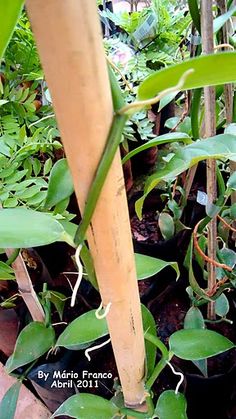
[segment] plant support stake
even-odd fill
[[[26,5],[38,46],[46,77],[52,97],[56,115],[74,182],[75,190],[82,215],[86,201],[99,162],[103,153],[112,119],[113,110],[106,62],[103,48],[100,24],[97,13],[96,1],[79,0],[27,0]],[[112,344],[126,405],[138,410],[146,409],[141,405],[145,397],[144,387],[145,361],[144,341],[139,298],[128,213],[122,169],[119,152],[115,157],[100,195],[87,235],[89,245],[93,259],[104,308],[111,303],[107,319]]]
[[[213,27],[212,0],[201,0],[201,26],[202,44],[203,54],[213,54],[214,50]],[[216,130],[215,111],[215,91],[213,87],[205,87],[204,90],[205,117],[204,136],[208,138],[215,135]],[[217,196],[216,167],[216,161],[210,158],[207,162],[207,193],[209,202],[213,203]],[[216,221],[216,216],[209,222],[208,243],[208,257],[216,261],[217,226]],[[208,288],[213,289],[216,284],[216,273],[215,266],[211,264],[208,264]],[[212,320],[215,319],[215,302],[208,302],[208,318]]]

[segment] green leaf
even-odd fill
[[[92,394],[81,393],[72,396],[65,401],[56,411],[52,416],[53,419],[58,416],[65,415],[77,419],[111,419],[118,412],[118,408],[111,402],[99,396],[92,395]]]
[[[169,182],[173,180],[174,178],[200,161],[207,159],[227,159],[236,160],[236,136],[228,134],[222,134],[207,139],[196,141],[193,143],[177,150],[177,151],[166,165],[165,168],[159,170],[147,179],[144,190],[144,196],[136,201],[136,212],[141,219],[141,215],[143,203],[148,193],[161,181]],[[228,182],[227,186],[232,187],[233,179],[233,174]]]
[[[51,327],[47,327],[42,323],[34,321],[28,324],[20,333],[17,339],[13,354],[8,358],[6,365],[6,369],[8,373],[9,373],[21,366],[28,364],[35,360],[44,354],[54,345],[55,335],[54,329]]]
[[[15,208],[17,206],[18,202],[17,198],[15,197],[9,197],[11,198],[7,198],[3,203],[3,207],[6,208]]]
[[[107,335],[108,333],[108,329],[106,319],[97,319],[95,315],[96,310],[91,310],[72,321],[66,328],[59,337],[56,343],[56,346],[62,346],[68,349],[73,350],[83,349],[83,348],[88,346],[97,339]]]
[[[205,324],[204,319],[200,310],[196,307],[191,307],[186,314],[184,321],[184,328],[187,329],[205,329]]]
[[[160,395],[155,409],[155,413],[159,419],[187,419],[187,415],[186,413],[187,407],[187,403],[184,395],[180,393],[176,394],[174,390],[166,390]]]
[[[162,235],[165,240],[167,240],[171,239],[174,235],[175,229],[173,218],[167,213],[166,212],[162,212],[159,216],[158,220],[158,224]]]
[[[178,279],[180,274],[178,264],[177,262],[169,262],[148,256],[136,253],[135,254],[135,259],[137,275],[138,280],[143,280],[149,278],[154,275],[158,273],[168,266],[172,267],[176,272],[177,278],[175,279]]]
[[[67,299],[67,297],[63,294],[57,291],[48,291],[49,297],[50,300],[55,307],[59,315],[61,321],[62,321],[65,302]]]
[[[232,83],[236,81],[236,52],[226,52],[224,53],[220,53],[209,55],[205,55],[185,61],[181,63],[171,66],[154,73],[145,79],[140,85],[138,91],[138,100],[144,100],[149,99],[155,96],[160,92],[167,88],[174,87],[179,81],[181,77],[187,70],[192,69],[195,71],[187,77],[181,90],[188,90],[206,86],[213,86],[228,83]]]
[[[5,263],[1,261],[0,262],[0,280],[14,280],[15,278],[14,271],[10,266]]]
[[[231,189],[232,190],[236,190],[236,172],[233,172],[233,173],[229,178],[226,184],[227,188]],[[235,137],[236,139],[236,136]]]
[[[43,171],[43,175],[46,176],[50,171],[52,167],[52,160],[53,159],[49,158],[45,161]]]
[[[229,303],[227,298],[223,292],[216,300],[215,303],[215,311],[217,315],[221,317],[225,317],[229,311]]]
[[[170,350],[177,356],[182,359],[189,360],[198,360],[208,358],[217,355],[235,347],[235,346],[230,340],[223,336],[213,331],[205,329],[183,329],[185,330],[180,330],[171,335],[169,342]]]
[[[218,32],[224,25],[228,20],[234,13],[236,10],[236,6],[235,6],[233,7],[232,7],[225,13],[215,18],[213,24],[213,29],[214,33]]]
[[[14,419],[15,417],[15,413],[17,405],[17,403],[22,382],[18,381],[12,385],[7,391],[3,397],[2,400],[0,404],[0,415],[1,419]]]
[[[60,223],[49,214],[39,212],[28,209],[21,207],[23,208],[7,209],[0,209],[0,247],[7,248],[26,248],[44,245],[65,239],[64,238],[65,231]]]
[[[156,326],[154,318],[149,310],[143,305],[141,305],[144,336],[146,331],[147,332],[157,337],[157,333]],[[156,352],[156,346],[147,340],[145,340],[146,360],[147,378],[149,378],[153,371],[155,366]]]
[[[164,134],[158,137],[146,142],[142,145],[129,152],[122,160],[123,164],[135,155],[149,148],[163,144],[182,141],[186,143],[192,143],[191,139],[188,134],[184,133],[173,132],[173,133]]]
[[[205,329],[205,324],[203,316],[200,310],[196,307],[191,307],[186,314],[184,321],[184,329]],[[206,358],[201,360],[193,361],[193,362],[206,378],[207,376],[207,362]]]
[[[0,25],[1,29],[0,46],[0,59],[1,59],[4,53],[8,43],[13,33],[16,24],[21,12],[24,2],[24,0],[9,0],[7,1],[1,2],[0,9]]]
[[[45,204],[45,208],[50,208],[54,206],[58,203],[67,198],[72,194],[74,189],[73,184],[72,177],[69,169],[68,164],[66,159],[62,159],[57,161],[53,167],[49,179],[48,191]]]

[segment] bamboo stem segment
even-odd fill
[[[26,5],[36,39],[53,102],[66,153],[74,181],[75,190],[81,212],[83,212],[89,189],[105,146],[112,119],[113,110],[105,57],[95,1],[79,0],[27,0]],[[107,319],[112,344],[126,405],[139,410],[144,399],[144,378],[145,352],[140,305],[127,206],[122,169],[119,153],[117,153],[101,193],[87,236],[94,263],[103,305],[111,304]]]
[[[34,321],[44,322],[45,318],[45,314],[32,285],[32,283],[26,267],[23,259],[20,253],[12,264],[14,271],[19,292],[25,303],[30,313],[33,320]],[[14,250],[12,249],[4,249],[9,259],[12,254]]]
[[[202,46],[204,54],[212,54],[214,51],[213,26],[212,0],[201,0],[201,24]],[[215,91],[213,87],[205,87],[204,90],[205,116],[205,129],[204,136],[209,137],[214,136],[216,131],[215,108]],[[207,192],[209,203],[213,203],[217,196],[216,167],[216,161],[212,159],[207,161]],[[209,224],[208,243],[208,255],[210,259],[216,260],[217,226],[215,217]],[[211,289],[216,285],[216,275],[215,266],[211,264],[208,264],[208,270],[209,274],[208,279],[208,288]],[[208,319],[215,319],[215,303],[211,301],[208,305]]]

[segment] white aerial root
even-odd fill
[[[91,352],[104,346],[111,342],[111,341],[110,337],[109,339],[102,343],[103,344],[96,345],[92,347],[85,350],[85,356],[87,357],[88,361],[91,361],[91,356],[90,358],[89,352]]]
[[[77,265],[78,271],[78,277],[72,293],[71,302],[71,306],[72,308],[75,304],[77,294],[83,275],[83,267],[80,260],[80,254],[82,247],[82,245],[79,245],[76,250],[75,256],[75,260]]]
[[[100,306],[97,309],[95,313],[96,318],[100,320],[101,319],[105,318],[108,314],[110,310],[111,306],[112,303],[110,301],[107,305],[104,310],[104,313],[100,314],[100,310],[101,311],[103,307],[103,303],[101,302]]]
[[[169,366],[174,374],[180,376],[180,379],[177,385],[175,390],[175,394],[178,394],[179,389],[181,385],[184,380],[184,376],[181,372],[175,371],[174,367],[172,366],[170,362],[167,361],[168,366]]]

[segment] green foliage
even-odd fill
[[[35,211],[21,207],[22,208],[6,209],[2,209],[0,212],[0,246],[3,248],[25,248],[38,246],[69,239],[62,225],[50,214]]]
[[[106,319],[97,319],[95,315],[96,310],[91,310],[74,320],[70,323],[59,337],[56,343],[56,346],[62,346],[72,350],[76,350],[85,348],[91,345],[92,342],[99,338],[107,335],[108,331]]]
[[[82,393],[73,396],[67,399],[56,411],[52,416],[52,418],[59,416],[65,415],[77,419],[92,419],[90,418],[99,419],[111,419],[118,412],[118,408],[110,401],[104,399],[104,398],[90,394]]]
[[[6,365],[6,369],[8,373],[9,373],[20,367],[30,363],[38,358],[44,354],[54,345],[55,337],[54,329],[50,327],[47,328],[43,323],[37,322],[35,321],[28,324],[20,333],[17,339],[13,354],[8,358]]]
[[[159,259],[144,255],[136,253],[135,256],[136,267],[137,275],[138,280],[143,280],[147,278],[149,278],[163,270],[165,268],[169,266],[173,268],[175,270],[177,278],[175,279],[178,279],[180,274],[179,269],[177,262],[167,262]]]
[[[187,403],[184,395],[180,393],[176,394],[174,390],[166,390],[161,394],[159,398],[155,409],[155,413],[159,419],[187,419],[187,415],[186,413],[187,407]]]
[[[170,350],[177,356],[182,359],[189,360],[199,360],[211,357],[219,354],[235,347],[235,346],[230,340],[219,334],[213,331],[205,329],[184,329],[178,331],[171,335],[169,342]]]
[[[21,381],[18,381],[12,385],[7,391],[3,397],[0,404],[0,415],[1,419],[13,419],[15,418],[15,414],[19,393],[21,386]]]

